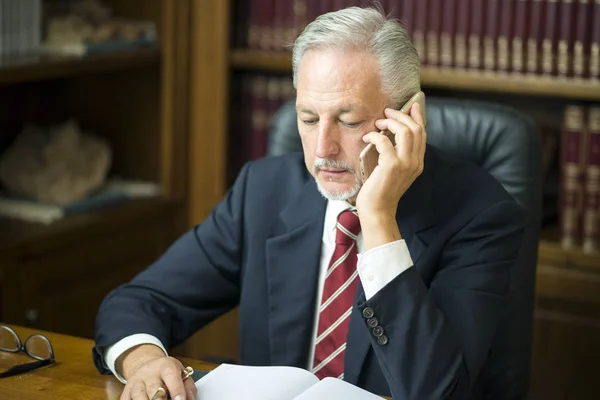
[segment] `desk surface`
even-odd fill
[[[57,361],[54,365],[19,375],[0,379],[0,399],[44,400],[48,399],[63,400],[119,399],[123,386],[113,375],[100,375],[92,363],[92,353],[93,341],[85,339],[10,325],[19,335],[23,343],[32,333],[40,333],[46,335],[52,343]],[[17,364],[34,361],[25,354],[14,354],[0,351],[0,370],[5,370]],[[215,366],[194,360],[182,359],[183,364],[202,370],[209,370]]]
[[[38,333],[46,335],[51,342],[56,356],[56,361],[54,365],[39,369],[15,376],[0,379],[0,399],[70,400],[75,399],[82,400],[103,399],[118,400],[124,386],[112,375],[100,375],[92,363],[92,354],[93,340],[86,339],[10,325],[18,333],[23,343],[31,334]],[[0,351],[0,370],[5,370],[15,365],[33,361],[30,357],[22,353],[16,354]],[[189,365],[198,370],[211,370],[215,366],[195,360],[180,358],[184,365]]]

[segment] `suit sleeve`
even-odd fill
[[[409,268],[392,281],[370,299],[360,298],[356,307],[361,311],[375,354],[387,381],[394,399],[470,399],[471,388],[487,356],[501,316],[507,304],[511,266],[518,258],[524,226],[522,209],[515,203],[504,202],[493,205],[476,216],[453,236],[441,252],[438,268],[428,288],[415,268]]]
[[[93,350],[94,363],[101,373],[110,373],[102,359],[104,348],[130,335],[142,333],[154,336],[168,348],[179,344],[209,322],[236,306],[239,300],[243,221],[243,207],[249,166],[247,165],[223,201],[218,204],[206,220],[183,235],[154,263],[128,283],[119,287],[107,295],[101,304],[96,318],[95,343]]]

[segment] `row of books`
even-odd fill
[[[42,0],[0,0],[0,57],[7,56],[37,54],[40,50],[42,35]]]
[[[600,80],[600,0],[378,0],[378,4],[391,16],[400,20],[411,36],[419,53],[423,65],[452,68],[534,74]],[[267,51],[289,51],[294,40],[307,23],[324,13],[351,6],[367,6],[373,4],[373,0],[237,0],[233,36],[235,46]]]
[[[564,126],[561,141],[561,202],[560,207],[562,244],[564,248],[582,248],[584,252],[588,253],[600,251],[600,104],[585,105],[575,104],[566,106],[564,118]]]
[[[294,96],[294,91],[291,77],[274,75],[267,76],[258,74],[247,73],[241,74],[234,76],[232,88],[232,97],[230,127],[230,180],[235,177],[245,162],[263,157],[267,154],[268,138],[268,133],[272,118],[277,111],[283,104]]]

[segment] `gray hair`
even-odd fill
[[[381,80],[381,90],[390,100],[392,107],[398,108],[412,96],[420,90],[420,66],[418,54],[407,32],[398,21],[386,18],[382,11],[374,8],[351,7],[321,15],[308,25],[295,41],[292,54],[293,76],[293,87],[297,88],[298,73],[300,64],[305,53],[309,50],[325,50],[329,49],[354,50],[365,50],[374,55],[379,65]]]

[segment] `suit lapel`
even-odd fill
[[[431,187],[433,179],[432,160],[426,151],[425,163],[426,167],[421,175],[415,181],[399,202],[396,214],[397,223],[402,236],[406,242],[414,265],[418,268],[418,262],[428,244],[419,234],[434,226],[435,218],[431,201]],[[365,325],[364,319],[355,305],[352,312],[347,339],[347,344],[344,367],[344,380],[354,384],[358,383],[359,376],[371,347],[369,332]],[[362,304],[366,301],[363,286],[359,282],[354,305]]]
[[[271,365],[291,365],[305,368],[308,360],[314,317],[316,296],[326,201],[319,193],[313,179],[309,178],[300,196],[281,212],[279,222],[272,236],[267,240],[266,245],[269,309],[269,326]]]

